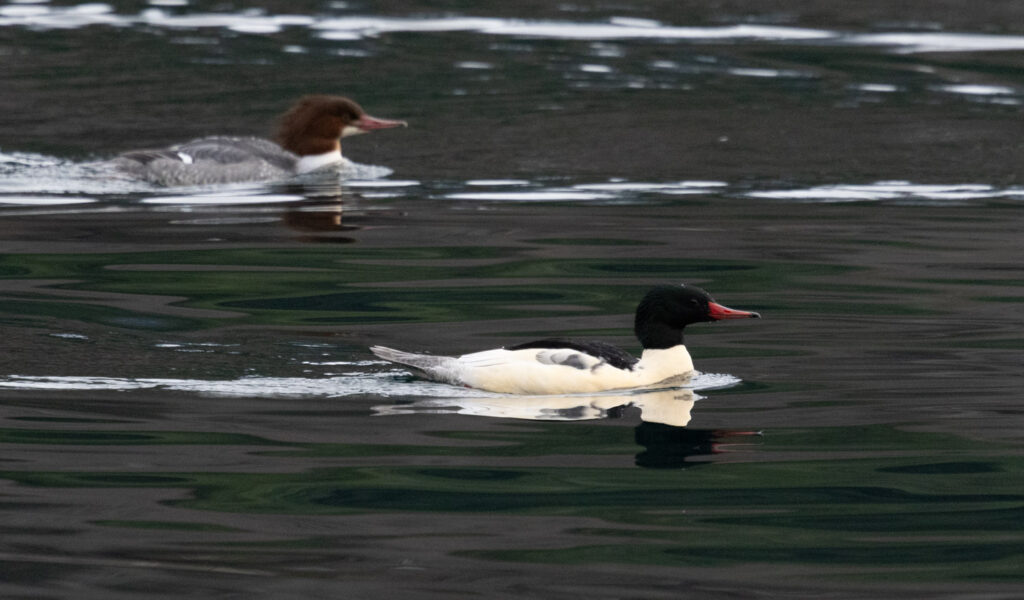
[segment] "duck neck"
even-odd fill
[[[649,348],[645,349],[637,366],[637,371],[642,372],[645,379],[653,384],[659,384],[663,385],[681,383],[681,379],[690,376],[694,368],[692,359],[684,345],[679,344],[670,348],[662,349],[655,349]]]
[[[683,329],[672,327],[663,323],[638,323],[635,328],[635,332],[644,349],[666,349],[678,346],[683,345]]]
[[[301,156],[297,162],[295,168],[297,173],[307,173],[324,167],[342,162],[345,160],[341,153],[340,147],[335,149],[321,154],[313,154]]]

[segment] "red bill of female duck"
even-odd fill
[[[691,374],[694,369],[692,359],[683,341],[683,330],[689,324],[734,319],[760,318],[759,313],[732,309],[717,303],[702,289],[687,285],[653,287],[643,298],[636,309],[634,331],[644,350],[639,359],[611,344],[599,341],[550,338],[458,356],[444,356],[412,353],[375,345],[369,349],[382,359],[409,367],[429,379],[498,393],[552,395],[588,393],[663,385]]]
[[[130,151],[119,156],[113,162],[115,167],[132,176],[161,185],[198,185],[279,179],[349,162],[341,153],[341,138],[373,131],[408,125],[403,121],[383,119],[370,116],[354,101],[343,96],[311,95],[302,98],[280,117],[274,141],[253,137],[214,136],[201,138],[164,149]]]

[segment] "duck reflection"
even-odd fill
[[[343,225],[342,219],[343,215],[343,205],[340,201],[331,203],[326,203],[322,201],[317,201],[295,206],[289,206],[282,214],[283,223],[290,229],[306,234],[313,233],[331,233],[341,231],[350,231],[358,229],[357,227]]]
[[[701,398],[692,389],[674,388],[622,394],[610,394],[555,396],[494,396],[435,398],[400,404],[374,406],[373,410],[376,415],[430,414],[460,414],[489,417],[547,421],[578,421],[621,417],[631,409],[639,409],[641,423],[634,429],[634,441],[645,450],[635,455],[635,465],[645,468],[678,469],[712,463],[687,460],[691,458],[722,453],[736,445],[724,443],[727,439],[739,436],[759,435],[758,432],[692,429],[688,427],[695,402]]]
[[[287,184],[277,187],[305,196],[309,200],[288,205],[283,208],[281,215],[282,222],[287,228],[300,234],[302,241],[340,243],[353,243],[356,239],[339,233],[355,231],[361,227],[343,224],[344,205],[347,195],[338,184],[320,184],[315,186],[310,184]]]
[[[618,417],[623,409],[631,406],[639,409],[643,421],[674,427],[683,427],[689,423],[693,406],[698,397],[691,389],[676,388],[624,394],[612,394],[545,396],[496,395],[472,397],[436,398],[415,401],[409,404],[377,406],[373,408],[375,414],[388,415],[419,413],[443,413],[532,420],[575,421]]]
[[[718,454],[737,449],[738,444],[725,442],[739,436],[759,436],[760,432],[748,431],[704,430],[674,427],[659,423],[644,422],[635,429],[635,440],[637,444],[644,447],[644,451],[636,455],[635,461],[638,466],[648,468],[664,468],[675,469],[710,463],[706,462],[689,462],[687,458]]]

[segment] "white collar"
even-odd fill
[[[340,149],[320,154],[302,156],[297,162],[295,166],[296,172],[300,174],[307,173],[334,164],[348,162],[342,155]]]

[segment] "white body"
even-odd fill
[[[513,350],[497,349],[450,357],[408,353],[378,346],[370,348],[378,357],[415,368],[433,380],[499,393],[549,395],[578,394],[664,385],[691,374],[693,370],[692,360],[685,346],[678,345],[667,349],[646,349],[632,369],[617,368],[598,358],[573,349],[559,349],[537,348]]]

